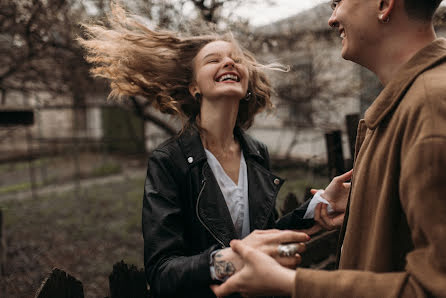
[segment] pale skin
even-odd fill
[[[332,5],[334,9],[329,21],[329,25],[338,31],[342,39],[342,57],[364,66],[376,74],[385,87],[402,67],[406,63],[420,50],[432,42],[436,37],[432,21],[420,20],[409,16],[405,10],[403,0],[333,0]],[[295,287],[294,282],[295,271],[282,266],[269,256],[238,241],[232,241],[231,246],[243,259],[244,267],[221,285],[210,286],[218,297],[223,297],[235,292],[241,293],[246,296],[283,295],[291,295]],[[341,217],[328,219],[327,210],[325,204],[319,204],[315,211],[315,218],[321,226],[332,228],[342,223]],[[345,209],[345,196],[331,201],[339,212],[338,216],[342,216]],[[337,181],[333,187],[341,193],[345,193],[350,186],[345,185],[343,181]],[[312,286],[317,286],[316,280]],[[301,283],[302,287],[308,286]],[[330,201],[327,195],[326,199]]]
[[[247,69],[242,63],[241,53],[231,43],[222,41],[208,43],[193,60],[195,81],[189,88],[190,92],[194,97],[198,92],[201,96],[200,114],[198,121],[203,130],[201,137],[204,147],[213,153],[220,163],[228,176],[237,184],[238,179],[240,160],[240,146],[232,133],[235,126],[240,100],[246,95],[249,78]],[[294,269],[301,261],[300,255],[305,249],[304,242],[309,240],[308,234],[286,231],[270,230],[268,231],[255,231],[243,240],[245,244],[255,247],[273,257],[282,265]],[[241,259],[229,248],[224,248],[214,255],[214,264],[217,277],[223,278],[231,275],[243,266]],[[298,253],[293,257],[279,257],[277,250],[277,246],[282,243],[288,243],[295,242],[300,243]],[[325,222],[333,219],[323,211],[316,214],[321,227],[326,227]],[[218,82],[220,77],[229,73],[235,75],[240,79]],[[332,201],[335,204],[337,198],[335,196]],[[306,232],[312,233],[314,231],[310,230]],[[320,227],[315,227],[316,232]]]
[[[321,196],[329,202],[333,209],[334,213],[329,215],[327,209],[328,205],[321,203],[319,203],[316,207],[314,215],[314,219],[321,228],[328,230],[332,230],[336,228],[340,228],[344,220],[344,214],[346,209],[351,183],[346,181],[348,181],[351,179],[353,174],[353,169],[343,174],[334,178],[331,182],[326,188]],[[318,191],[312,188],[311,192],[314,194]]]
[[[241,256],[244,262],[243,268],[232,276],[222,285],[211,285],[211,288],[217,297],[223,297],[235,292],[247,296],[263,296],[270,295],[291,296],[291,292],[293,287],[295,271],[291,269],[282,266],[267,254],[246,244],[239,240],[233,240],[230,245],[234,251]]]
[[[249,78],[248,70],[244,64],[241,51],[231,43],[224,41],[214,41],[202,48],[193,61],[194,71],[194,81],[189,87],[190,94],[195,97],[198,92],[201,98],[200,113],[197,119],[203,130],[201,137],[203,145],[217,158],[227,175],[237,184],[239,172],[241,148],[233,134],[240,102],[247,94]],[[257,248],[273,257],[284,266],[295,268],[301,259],[298,253],[293,257],[279,257],[276,247],[281,243],[294,242],[301,243],[310,240],[308,234],[291,231],[268,230],[266,231],[255,231],[243,239],[244,243]],[[219,251],[214,257],[214,264],[217,276],[221,278],[229,276],[242,267],[243,263],[238,255],[233,252],[231,248],[226,248]],[[231,74],[237,79],[220,81],[223,75]],[[305,245],[300,243],[298,252],[304,251]]]

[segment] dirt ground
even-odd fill
[[[44,279],[54,267],[65,270],[83,283],[85,297],[104,297],[108,295],[108,276],[111,272],[114,264],[122,260],[139,268],[143,268],[143,246],[140,223],[144,177],[137,179],[132,179],[91,187],[85,190],[81,198],[77,200],[71,192],[41,197],[34,201],[32,199],[0,203],[4,218],[7,249],[6,254],[5,274],[0,281],[0,297],[32,297]]]
[[[57,162],[39,161],[36,165],[44,164],[56,182],[39,191],[38,199],[33,199],[30,195],[29,188],[18,191],[0,193],[0,208],[3,213],[5,239],[7,247],[4,275],[0,279],[0,297],[10,298],[33,297],[42,282],[55,266],[75,277],[83,283],[85,297],[105,297],[109,295],[108,278],[114,264],[122,260],[128,264],[133,264],[143,269],[143,243],[141,231],[141,214],[145,165],[145,160],[125,160],[121,158],[97,157],[88,155],[81,157],[82,173],[88,183],[82,183],[80,194],[76,195],[72,188],[63,187],[65,182],[70,176],[67,172],[73,173],[72,161],[61,159]],[[319,187],[325,185],[327,179],[300,169],[288,169],[274,172],[287,181],[279,194],[278,201],[279,209],[284,197],[290,192],[295,192],[301,199],[306,186]],[[10,183],[22,183],[27,172],[27,165],[19,164],[0,167],[0,176],[7,177],[12,169],[16,172],[10,176],[20,177]],[[0,186],[6,191],[9,187],[3,182]],[[73,182],[67,181],[73,187]]]

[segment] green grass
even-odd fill
[[[31,188],[31,183],[29,182],[22,182],[24,183],[20,183],[4,186],[0,187],[0,195],[17,192],[30,190]]]
[[[120,164],[113,162],[106,162],[94,168],[88,176],[91,177],[99,177],[111,175],[120,173],[122,172],[122,168]]]
[[[116,174],[122,173],[123,170],[121,165],[114,161],[107,161],[94,167],[85,174],[83,175],[82,179],[89,178],[94,178],[103,177]],[[21,181],[14,184],[5,185],[0,187],[0,195],[4,195],[23,191],[27,191],[31,190],[31,184],[29,181],[28,172],[24,170],[23,176],[26,181]],[[25,169],[24,166],[28,167],[30,165],[27,163],[17,163],[8,166],[3,164],[0,169],[0,173],[3,171],[5,175],[9,172],[16,171],[21,171]],[[46,177],[43,181],[41,180],[36,183],[36,187],[38,188],[54,184],[61,183],[56,176],[51,175],[51,170],[50,175]],[[41,166],[46,162],[49,166],[51,164],[49,159],[41,159],[32,164],[37,168],[37,164]],[[38,170],[36,174],[41,174]],[[72,176],[76,175],[73,171]],[[41,176],[40,179],[44,179]],[[72,183],[69,180],[68,183]],[[59,158],[55,158],[55,160]]]
[[[18,271],[14,272],[14,265],[9,273],[12,280],[28,274],[35,277],[37,273],[41,279],[55,266],[68,272],[83,282],[86,297],[107,297],[108,281],[108,276],[111,272],[114,264],[122,260],[129,264],[134,264],[139,268],[143,268],[143,243],[141,229],[141,214],[144,177],[136,179],[125,180],[120,183],[111,183],[82,189],[80,198],[76,198],[73,192],[55,193],[48,195],[40,195],[36,201],[31,199],[25,200],[0,202],[0,208],[3,212],[4,224],[11,245],[20,247],[21,251],[28,251],[28,258],[39,263],[26,264],[27,271],[35,270],[31,273]],[[22,261],[13,258],[20,258],[21,254],[12,254],[8,264],[15,264]],[[35,288],[27,290],[34,292]]]
[[[115,263],[123,260],[128,264],[133,264],[143,269],[143,242],[141,230],[141,216],[144,176],[137,179],[128,179],[118,183],[111,183],[82,189],[80,198],[77,199],[73,192],[55,193],[48,195],[40,195],[37,200],[28,200],[0,202],[0,207],[3,211],[4,227],[11,245],[27,252],[26,270],[34,272],[38,270],[39,278],[35,278],[37,285],[53,267],[62,268],[83,282],[86,297],[107,297],[108,277]],[[274,173],[287,180],[279,193],[278,205],[289,192],[294,192],[301,198],[306,186],[321,187],[327,185],[328,179],[304,170],[294,169],[281,170]],[[12,265],[9,278],[13,280],[25,275],[36,276],[36,274],[20,271],[23,266],[19,265],[16,273]],[[24,261],[13,259],[21,257],[19,253],[10,255],[9,265]],[[35,292],[34,287],[27,291]]]
[[[278,195],[276,204],[278,211],[282,205],[285,198],[289,193],[294,193],[301,204],[304,200],[305,191],[307,187],[316,188],[316,189],[323,188],[329,183],[329,179],[316,172],[310,170],[306,170],[298,168],[294,169],[291,168],[277,171],[273,171],[276,175],[286,180],[282,186],[280,191]]]
[[[16,162],[9,164],[4,164],[0,165],[0,174],[4,174],[13,171],[21,171],[28,170],[29,168],[29,161],[25,161],[21,162]],[[49,165],[60,160],[64,160],[62,158],[58,157],[47,158],[45,157],[46,158],[41,158],[33,160],[32,161],[33,166],[35,167],[39,167],[47,165]]]

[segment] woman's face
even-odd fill
[[[232,43],[224,41],[215,41],[209,43],[201,49],[194,59],[193,63],[194,69],[194,80],[189,89],[193,97],[197,92],[201,93],[202,97],[208,99],[217,99],[223,97],[233,97],[239,100],[245,96],[247,92],[249,79],[249,75],[247,67],[243,63],[243,55],[240,49]]]

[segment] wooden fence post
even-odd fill
[[[330,181],[334,177],[344,173],[345,169],[342,145],[341,130],[336,130],[325,134],[325,137],[327,149],[327,156],[329,175]]]
[[[3,213],[1,208],[0,210],[0,276],[4,276],[5,274],[6,254],[6,243],[5,236],[3,230]]]
[[[41,286],[36,293],[35,298],[55,298],[53,297],[62,298],[83,298],[84,296],[83,288],[82,283],[72,276],[61,270],[57,268],[54,268],[48,277],[44,281]]]
[[[113,298],[124,298],[128,297],[139,298],[145,298],[150,297],[149,292],[147,288],[146,280],[144,270],[139,270],[136,266],[132,265],[128,266],[123,260],[113,265],[113,270],[109,277],[110,297]]]
[[[355,148],[357,129],[360,117],[360,115],[358,114],[349,114],[351,115],[346,115],[346,124],[348,137],[349,141],[349,146],[351,155],[351,159],[353,162],[355,152]]]

